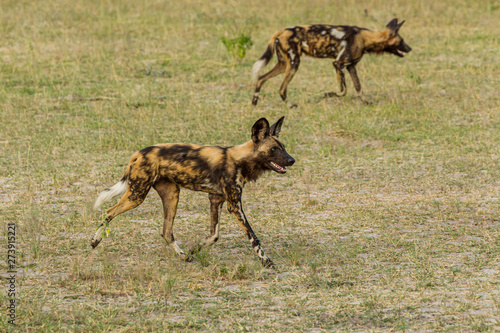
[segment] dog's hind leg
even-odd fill
[[[357,74],[357,71],[354,64],[349,66],[347,66],[347,70],[348,70],[352,80],[358,96],[365,104],[373,104],[365,98],[364,97],[362,93],[362,89],[361,84],[359,78]]]
[[[254,94],[252,100],[252,105],[257,105],[258,100],[260,91],[264,83],[271,78],[281,74],[286,71],[285,70],[286,66],[284,62],[278,58],[278,62],[273,69],[272,69],[267,73],[259,77],[257,81]]]
[[[179,246],[175,240],[173,233],[173,225],[176,214],[179,197],[180,188],[177,184],[164,180],[155,183],[154,187],[162,200],[164,212],[164,220],[162,236],[168,244],[182,260],[191,261],[192,257],[188,256]]]
[[[290,83],[298,69],[300,64],[300,59],[299,55],[290,50],[290,58],[287,60],[285,72],[285,76],[279,90],[279,93],[283,101],[287,103],[287,104],[291,109],[298,106],[287,101],[287,88],[289,83]]]
[[[118,203],[105,211],[105,223],[101,223],[94,236],[90,245],[94,248],[100,243],[102,239],[102,235],[105,231],[105,229],[110,221],[120,214],[125,212],[138,206],[143,202],[147,195],[151,187],[150,181],[139,181],[131,182],[127,190]]]
[[[331,92],[325,93],[325,97],[336,97],[334,96],[340,97],[345,96],[346,92],[346,89],[345,76],[341,66],[335,61],[334,60],[333,65],[336,71],[337,76],[340,88],[340,92]]]

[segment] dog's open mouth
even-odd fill
[[[404,52],[406,52],[398,49],[392,49],[391,52],[392,53],[397,56],[399,57],[403,57],[405,56]]]
[[[404,57],[406,52],[407,53],[408,53],[413,50],[409,46],[405,44],[395,49],[395,50],[394,54],[400,57]]]
[[[269,162],[269,163],[274,171],[278,172],[279,173],[286,173],[287,170],[286,167],[283,167],[273,162]]]

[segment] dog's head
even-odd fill
[[[404,57],[404,53],[408,53],[412,50],[410,46],[405,43],[403,39],[399,34],[399,30],[405,21],[398,23],[398,19],[396,18],[388,23],[386,27],[387,34],[388,38],[385,48],[383,50],[384,52],[388,52],[396,55],[400,57]]]
[[[285,117],[281,117],[276,123],[269,127],[269,122],[264,118],[259,119],[252,127],[252,139],[259,163],[262,168],[268,170],[272,170],[278,173],[283,174],[287,172],[286,167],[294,164],[295,160],[286,152],[285,147],[278,139],[282,124]]]

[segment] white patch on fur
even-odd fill
[[[183,250],[179,247],[176,241],[175,241],[170,244],[169,244],[174,250],[178,255],[183,255],[185,254]]]
[[[100,226],[96,232],[93,238],[92,242],[96,242],[96,241],[100,242],[102,239],[102,235],[104,231],[104,226]]]
[[[270,259],[266,256],[264,251],[261,245],[257,245],[259,246],[253,247],[253,248],[256,253],[260,259],[268,260]],[[250,242],[252,245],[254,241],[253,237],[250,241]]]
[[[302,48],[305,52],[309,52],[309,46],[306,41],[302,41]]]
[[[330,35],[340,40],[341,39],[345,36],[345,32],[343,31],[341,31],[335,28],[332,28],[330,31]]]
[[[293,26],[286,29],[291,29],[292,30],[296,28],[296,26]]]
[[[113,186],[109,188],[108,188],[101,192],[96,200],[94,205],[94,209],[98,209],[103,203],[108,201],[112,199],[117,196],[121,195],[125,193],[127,189],[127,185],[126,181],[120,181]]]
[[[340,45],[342,48],[337,56],[336,61],[339,61],[340,58],[344,52],[346,48],[347,44],[347,42],[346,41],[342,41],[340,44]]]
[[[213,245],[215,242],[219,237],[220,223],[218,223],[215,228],[215,232],[212,236],[207,238],[204,245],[209,246]],[[219,213],[220,215],[220,210]]]
[[[326,31],[324,29],[321,33],[321,35],[325,35],[326,33]]]
[[[262,70],[266,65],[266,63],[265,59],[260,59],[262,60],[258,60],[253,66],[252,73],[252,79],[255,84],[257,82],[259,77]]]
[[[245,180],[243,176],[241,175],[241,171],[238,171],[237,175],[236,176],[236,183],[240,188],[244,188],[245,184]]]
[[[293,50],[289,50],[288,53],[291,59],[292,65],[293,63],[295,58],[295,54],[294,54]]]

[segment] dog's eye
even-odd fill
[[[272,154],[273,153],[276,151],[276,147],[272,147],[271,150]]]

